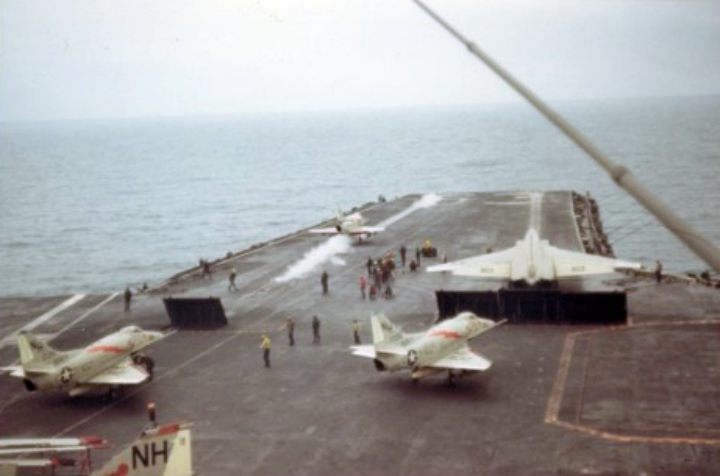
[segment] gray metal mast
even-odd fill
[[[715,271],[720,272],[720,249],[698,233],[687,223],[664,204],[638,181],[628,168],[614,162],[568,122],[472,42],[468,40],[427,6],[420,0],[414,0],[416,4],[466,47],[472,53],[530,103],[578,146],[594,159],[618,185],[631,195],[650,212],[702,260]]]

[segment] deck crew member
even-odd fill
[[[127,312],[126,313],[130,311],[130,306],[132,298],[132,293],[128,286],[127,288],[126,286],[123,297],[124,297],[124,312]]]
[[[236,286],[235,281],[237,274],[236,268],[233,267],[229,275],[229,282],[228,291],[233,290],[237,291],[238,289]]]
[[[328,293],[328,281],[329,277],[328,273],[324,270],[321,276],[321,280],[322,290],[323,295],[327,295]]]
[[[357,345],[361,344],[361,342],[359,334],[359,324],[357,320],[358,319],[354,319],[352,325],[352,327],[354,342]]]
[[[313,343],[319,343],[320,341],[320,322],[317,316],[313,316],[312,322],[313,338]]]
[[[260,347],[263,351],[263,356],[264,364],[266,368],[271,368],[270,361],[270,353],[272,344],[270,338],[265,334],[263,334],[261,343]]]
[[[361,275],[359,279],[359,283],[362,299],[366,299],[366,294],[367,280],[364,275]]]
[[[203,259],[202,261],[201,259],[202,271],[202,276],[203,280],[206,276],[211,279],[212,277],[212,273],[211,266],[209,261]]]
[[[286,326],[285,326],[288,334],[289,344],[290,346],[294,346],[295,342],[294,339],[294,335],[295,323],[292,317],[288,317],[286,321]]]

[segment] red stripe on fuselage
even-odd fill
[[[87,349],[87,353],[112,353],[121,354],[126,352],[127,348],[111,345],[97,345]]]
[[[431,336],[436,336],[445,338],[450,339],[458,339],[462,337],[462,335],[457,332],[453,331],[440,329],[437,329],[432,331],[428,334]]]

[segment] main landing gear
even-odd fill
[[[153,359],[147,356],[141,354],[137,354],[133,356],[133,364],[141,366],[145,369],[149,376],[149,379],[152,380],[154,376],[154,366],[155,364]]]

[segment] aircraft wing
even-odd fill
[[[101,438],[93,436],[73,438],[24,438],[0,439],[0,454],[4,455],[8,454],[12,451],[19,453],[23,453],[33,451],[61,451],[65,449],[86,448],[98,448],[108,446],[108,442]]]
[[[349,234],[356,235],[367,235],[379,233],[384,231],[385,229],[384,227],[370,226],[363,226],[352,229]]]
[[[357,345],[355,346],[351,346],[352,354],[364,357],[375,358],[376,356],[375,345]]]
[[[77,445],[42,447],[37,447],[15,448],[2,450],[0,448],[0,457],[4,458],[10,456],[40,453],[44,454],[69,452],[87,450],[94,447],[83,444],[79,444]]]
[[[432,272],[436,272],[449,271],[458,276],[463,276],[502,279],[511,279],[512,260],[515,254],[513,248],[505,250],[451,262],[427,267],[425,271]]]
[[[490,368],[492,364],[490,360],[474,352],[466,345],[451,354],[433,363],[425,366],[436,368],[466,370],[483,371]]]
[[[330,235],[335,235],[339,233],[336,227],[329,227],[327,228],[315,228],[308,230],[308,232],[313,234]]]
[[[399,355],[403,356],[407,354],[407,349],[400,346],[389,344],[391,345],[361,345],[351,346],[352,354],[355,355],[371,358],[375,358],[379,355],[385,354],[388,355]]]
[[[622,260],[595,255],[565,250],[554,247],[550,247],[550,251],[553,261],[557,278],[563,278],[599,274],[611,273],[619,269],[641,269],[641,264]]]
[[[108,369],[95,376],[91,379],[82,383],[86,384],[107,385],[133,385],[142,383],[149,378],[149,374],[143,368],[133,364],[132,360],[128,358],[115,366]]]

